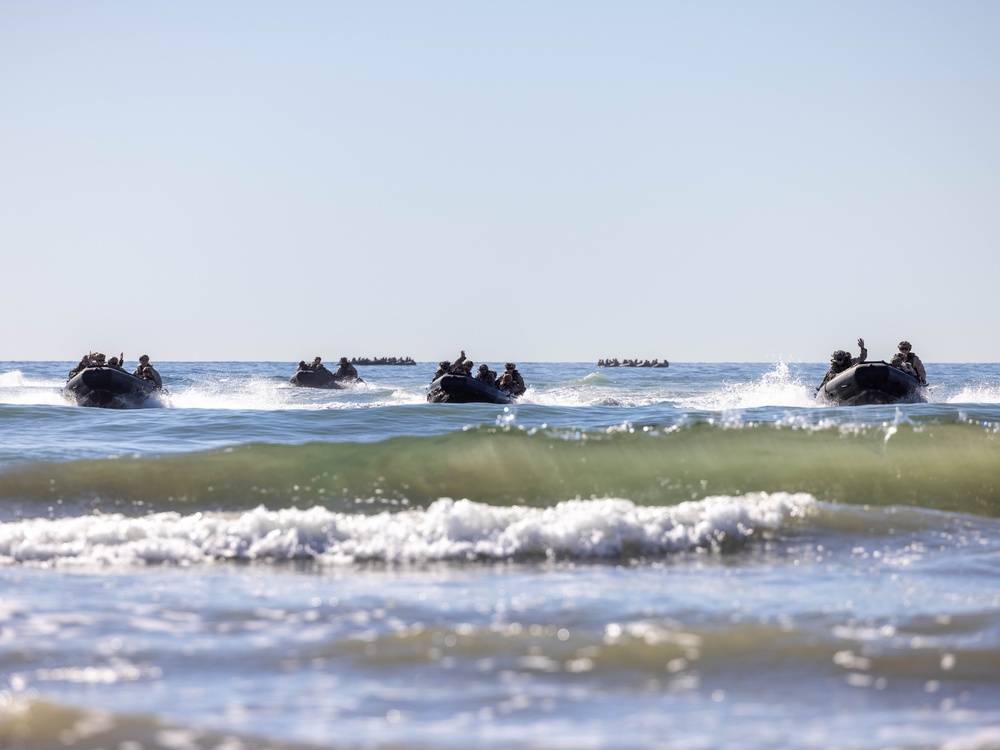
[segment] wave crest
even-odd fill
[[[805,493],[750,493],[740,496],[715,496],[674,506],[644,507],[625,499],[569,500],[548,508],[493,506],[468,500],[439,499],[427,507],[370,515],[336,512],[324,508],[268,510],[262,506],[243,513],[159,513],[137,518],[114,514],[54,519],[31,519],[0,525],[0,560],[5,564],[93,564],[126,565],[149,563],[191,564],[225,560],[315,560],[328,563],[458,561],[528,559],[613,559],[663,555],[696,549],[723,550],[739,546],[775,531],[812,508],[816,499]]]

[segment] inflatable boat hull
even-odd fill
[[[132,408],[143,405],[153,396],[161,391],[152,382],[135,376],[123,370],[105,366],[103,367],[88,367],[69,380],[63,390],[65,397],[81,406],[111,408]]]
[[[427,396],[428,403],[479,403],[508,404],[513,402],[514,398],[508,392],[477,380],[470,376],[446,374],[431,383]]]
[[[326,389],[340,389],[344,387],[342,383],[336,379],[333,373],[329,372],[305,370],[298,371],[290,378],[289,383],[294,386],[302,387]]]
[[[837,375],[821,387],[817,395],[820,399],[834,404],[849,405],[907,403],[927,402],[927,388],[914,376],[885,362],[868,362],[856,365]]]
[[[294,386],[323,389],[343,389],[355,383],[360,383],[364,382],[361,378],[353,379],[338,379],[334,372],[326,371],[299,370],[290,378],[289,383]]]

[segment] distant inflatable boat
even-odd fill
[[[481,403],[508,404],[513,402],[514,398],[510,393],[465,375],[446,374],[431,383],[427,396],[427,401],[431,403]]]
[[[926,387],[914,376],[901,369],[882,361],[861,363],[842,372],[820,387],[816,398],[832,403],[842,405],[886,404],[895,403],[915,403],[928,401],[928,393]]]
[[[363,383],[362,378],[352,379],[338,379],[335,373],[328,370],[299,370],[290,378],[289,383],[294,386],[323,389],[341,389],[356,383]]]
[[[106,366],[94,366],[86,368],[69,380],[63,389],[64,397],[82,406],[110,408],[132,408],[143,405],[157,394],[163,391],[152,382],[138,377],[126,371]]]
[[[365,366],[415,366],[417,363],[412,359],[408,357],[404,358],[387,358],[381,357],[379,358],[351,358],[350,362],[354,365]]]
[[[656,360],[650,361],[626,360],[622,361],[614,360],[602,360],[598,361],[597,366],[603,368],[625,367],[634,368],[668,368],[670,363],[666,360],[662,361]]]

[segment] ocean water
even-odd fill
[[[157,362],[169,394],[148,409],[110,410],[79,408],[61,398],[69,362],[0,362],[0,749],[14,748],[740,748],[939,748],[949,750],[1000,748],[1000,365],[928,364],[930,403],[845,408],[815,404],[812,391],[826,370],[824,364],[672,364],[668,369],[600,369],[589,363],[518,363],[530,390],[515,406],[426,404],[424,392],[436,363],[358,368],[366,383],[338,392],[288,387],[294,363]]]

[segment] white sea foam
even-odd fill
[[[604,406],[630,408],[650,406],[663,403],[666,399],[666,394],[659,390],[652,392],[622,392],[613,386],[598,382],[593,384],[569,386],[538,390],[530,386],[526,393],[518,399],[518,403],[528,403],[546,406],[566,406],[575,407]]]
[[[949,739],[941,746],[941,750],[996,750],[1000,745],[1000,727],[987,727],[985,728],[974,728],[970,730],[955,730],[956,736]]]
[[[176,408],[267,411],[343,409],[425,402],[425,395],[406,388],[388,388],[371,383],[357,383],[348,388],[329,390],[291,387],[286,382],[260,376],[248,378],[224,378],[185,388],[171,387],[168,404]]]
[[[946,403],[960,403],[995,404],[1000,403],[1000,385],[996,384],[983,383],[976,385],[966,385],[960,390],[955,393],[948,395],[945,400]]]
[[[0,388],[8,388],[23,387],[27,384],[22,372],[18,370],[0,373]]]
[[[222,378],[214,380],[207,380],[197,386],[183,389],[170,389],[169,405],[179,408],[241,410],[273,410],[294,408],[311,409],[324,408],[325,404],[303,403],[294,403],[291,396],[295,393],[292,389],[265,377],[251,377],[249,378]]]
[[[623,555],[655,555],[700,548],[713,548],[724,542],[750,540],[761,533],[776,530],[816,504],[809,494],[751,493],[739,496],[716,496],[672,506],[639,506],[626,499],[570,500],[549,508],[501,507],[445,497],[424,508],[374,515],[334,512],[324,508],[268,510],[262,507],[242,513],[160,513],[134,519],[117,514],[58,519],[30,519],[0,525],[0,563],[79,564],[198,563],[229,559],[315,559],[330,563],[372,560],[399,562],[537,557],[614,558]]]
[[[728,384],[717,391],[678,401],[679,406],[687,408],[718,410],[743,409],[767,406],[816,407],[814,386],[793,377],[786,363],[778,362],[773,369],[754,381],[742,383]]]
[[[19,370],[0,373],[0,403],[20,405],[65,405],[66,403],[61,394],[61,388],[65,384],[64,380],[52,378],[28,378]]]

